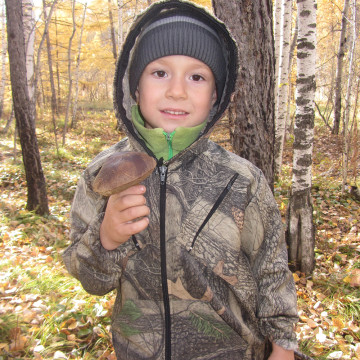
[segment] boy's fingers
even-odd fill
[[[144,217],[139,220],[134,222],[130,222],[125,224],[123,224],[123,228],[125,235],[126,233],[129,238],[132,235],[136,234],[146,229],[149,223],[149,221],[148,217]]]
[[[121,219],[119,219],[122,223],[126,223],[134,221],[136,219],[147,216],[150,214],[150,210],[148,206],[143,205],[141,206],[137,206],[129,208],[121,213]]]
[[[125,190],[119,193],[112,195],[114,197],[120,197],[128,195],[138,195],[143,194],[146,192],[146,188],[145,186],[140,184],[141,185],[136,185],[132,186]]]
[[[141,189],[139,190],[141,194],[134,194],[134,191],[127,192],[129,188],[126,192],[122,192],[118,194],[114,195],[112,195],[109,199],[107,208],[112,208],[113,210],[120,211],[126,210],[127,208],[145,205],[146,203],[146,199]]]

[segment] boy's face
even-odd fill
[[[170,133],[174,131],[177,127],[193,127],[202,123],[206,120],[212,107],[216,100],[216,95],[215,80],[211,69],[204,63],[194,58],[181,55],[174,55],[161,58],[149,63],[141,75],[136,93],[137,100],[147,128],[162,128],[165,132]]]

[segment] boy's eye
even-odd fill
[[[157,70],[159,71],[154,71],[153,73],[156,77],[161,78],[165,77],[166,76],[166,72],[161,70]]]
[[[196,81],[200,81],[204,80],[203,76],[196,74],[195,74],[191,76],[191,80]]]

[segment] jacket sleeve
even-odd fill
[[[297,350],[297,343],[293,325],[298,321],[297,312],[297,304],[296,291],[293,277],[288,267],[288,260],[282,221],[276,202],[264,176],[261,174],[256,191],[251,201],[245,210],[244,225],[242,236],[250,246],[247,251],[254,276],[258,285],[257,317],[260,321],[260,327],[263,335],[271,341],[288,350]]]
[[[93,192],[88,184],[86,170],[84,175],[80,178],[73,202],[70,214],[71,222],[71,231],[70,236],[72,244],[63,252],[63,259],[66,267],[70,273],[81,282],[84,289],[88,292],[95,295],[103,295],[119,286],[119,282],[122,272],[122,264],[127,252],[127,245],[111,251],[109,251],[102,247],[99,234],[100,226],[103,219],[106,203],[106,199]]]

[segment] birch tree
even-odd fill
[[[108,0],[109,21],[110,23],[110,31],[112,46],[112,51],[115,62],[117,58],[117,53],[115,35],[115,31],[113,18],[112,7],[112,0]]]
[[[123,0],[117,0],[118,10],[118,49],[120,49],[122,48],[123,38]]]
[[[292,0],[282,0],[281,12],[282,16],[281,27],[280,47],[279,68],[279,74],[277,96],[278,94],[277,107],[275,113],[275,125],[276,123],[275,132],[275,172],[278,176],[281,172],[284,142],[288,107],[289,83],[289,70],[291,31],[292,9]]]
[[[5,8],[5,4],[3,4],[2,9],[2,31],[1,29],[2,36],[1,57],[1,72],[0,93],[0,118],[2,117],[4,101],[5,88],[6,84],[6,67],[7,51],[6,30]]]
[[[72,118],[71,127],[74,127],[76,122],[76,118],[78,105],[79,83],[81,55],[82,40],[84,29],[85,19],[86,17],[87,3],[85,3],[84,6],[82,21],[79,40],[78,45],[78,49],[76,65],[75,76],[75,95],[73,105],[73,111]]]
[[[35,21],[33,11],[33,0],[22,0],[23,20],[24,37],[25,41],[26,57],[26,72],[30,104],[30,108],[33,114],[32,118],[33,118],[35,122],[36,117],[36,111],[35,88],[35,78],[34,52],[35,34]]]
[[[351,106],[351,99],[352,85],[354,74],[353,64],[354,60],[356,42],[358,33],[357,32],[357,13],[356,4],[355,0],[352,0],[352,27],[351,46],[349,54],[348,76],[346,96],[345,102],[344,117],[344,141],[342,159],[342,194],[345,190],[345,186],[347,182],[347,177],[350,145],[351,133],[349,129],[349,122]],[[355,118],[355,123],[357,120]]]
[[[57,136],[57,127],[56,123],[57,105],[57,100],[56,95],[54,78],[52,61],[51,46],[50,38],[48,29],[44,29],[47,31],[45,32],[47,47],[47,52],[49,72],[49,76],[51,89],[51,104],[52,120],[54,133],[55,143],[57,153],[59,153],[59,150]],[[45,0],[43,0],[43,12],[45,23],[47,20],[47,15],[46,4]]]
[[[37,98],[37,94],[38,90],[37,91],[37,86],[39,79],[39,77],[41,81],[40,71],[41,61],[41,57],[42,49],[50,23],[51,18],[54,10],[56,6],[58,0],[53,0],[53,2],[50,8],[49,15],[45,18],[45,22],[44,31],[41,38],[37,51],[36,63],[35,67],[34,84],[34,92],[35,90],[34,96],[35,100]],[[44,96],[41,97],[44,98]]]
[[[335,134],[339,134],[339,130],[341,118],[342,106],[341,101],[342,103],[342,83],[343,63],[346,47],[346,38],[347,26],[348,20],[347,20],[349,5],[349,0],[344,0],[344,5],[342,15],[341,30],[340,34],[339,49],[337,56],[337,64],[335,86],[334,113],[334,121],[332,133]]]
[[[56,41],[55,39],[56,57],[56,68],[57,88],[57,113],[58,111],[58,110],[61,105],[61,95],[60,76],[60,71],[59,66],[60,62],[59,57],[59,48],[58,37],[59,39],[58,30],[58,25],[57,14],[55,14],[55,35]]]
[[[309,274],[314,270],[314,240],[313,209],[311,197],[312,175],[312,157],[314,130],[314,99],[316,87],[315,78],[316,50],[316,5],[315,0],[297,0],[298,12],[297,70],[296,97],[296,109],[294,133],[293,158],[293,172],[291,193],[289,201],[287,217],[287,241],[289,248],[289,259],[291,268]]]
[[[9,56],[10,74],[12,92],[15,116],[20,139],[23,160],[26,177],[27,187],[27,210],[34,210],[37,214],[45,215],[49,213],[45,179],[42,168],[36,135],[33,114],[30,107],[30,102],[26,77],[26,69],[25,46],[21,1],[5,0],[7,19],[8,49]]]
[[[249,2],[234,0],[212,0],[214,13],[228,26],[238,44],[239,50],[239,60],[240,66],[235,94],[229,109],[230,135],[234,151],[239,155],[249,160],[262,170],[271,187],[273,187],[274,177],[274,67],[274,47],[272,23],[272,0],[253,1]]]
[[[279,72],[280,50],[280,45],[281,31],[280,33],[281,25],[281,18],[282,0],[275,0],[273,13],[274,33],[274,45],[275,67],[275,86],[274,90],[275,108],[275,117],[276,119],[276,114],[278,107],[278,92]]]
[[[69,86],[68,87],[68,93],[66,111],[64,125],[63,134],[62,145],[65,146],[66,136],[68,124],[69,115],[70,111],[72,94],[72,86],[73,82],[72,75],[72,61],[71,57],[72,49],[72,42],[76,32],[75,10],[75,0],[72,0],[72,18],[73,30],[71,35],[69,39],[68,50],[68,82]]]

